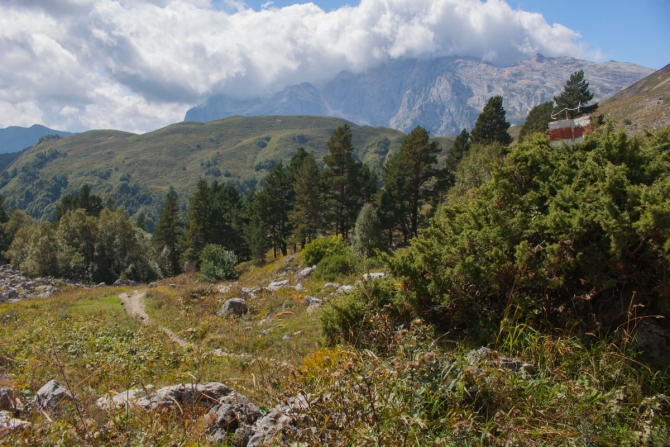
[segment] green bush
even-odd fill
[[[497,330],[507,311],[518,318],[560,328],[580,323],[583,331],[610,330],[627,320],[629,308],[635,307],[638,316],[645,314],[670,316],[670,288],[668,284],[670,231],[670,127],[644,137],[629,138],[623,131],[616,132],[609,126],[575,146],[551,147],[548,137],[534,135],[512,149],[500,166],[493,169],[490,178],[460,200],[442,208],[430,226],[413,240],[411,248],[388,260],[391,273],[406,285],[406,296],[417,312],[452,330],[457,326],[476,331],[479,336],[487,336]]]
[[[303,251],[303,257],[305,265],[310,266],[317,265],[324,257],[337,253],[342,254],[346,253],[347,248],[341,236],[334,237],[317,239],[307,244],[306,245]]]
[[[373,348],[377,351],[383,350],[387,343],[388,334],[379,333],[383,325],[374,324],[382,313],[385,317],[389,328],[395,328],[396,322],[403,313],[402,308],[403,298],[396,286],[391,280],[375,280],[357,288],[351,293],[326,303],[320,317],[321,329],[328,345],[334,345],[339,342],[344,341],[368,348]]]
[[[208,244],[203,250],[200,256],[200,281],[213,282],[224,280],[229,280],[237,278],[238,274],[235,268],[237,261],[237,257],[235,253],[218,245]]]
[[[339,277],[356,273],[356,260],[346,251],[343,253],[335,253],[326,255],[317,265],[317,268],[315,272],[315,278],[325,280],[334,280]]]

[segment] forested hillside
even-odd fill
[[[171,187],[182,197],[191,194],[199,178],[233,185],[245,193],[255,188],[279,161],[286,162],[301,147],[314,152],[318,163],[326,152],[326,143],[332,132],[347,121],[335,118],[297,116],[273,117],[235,117],[208,123],[180,123],[143,135],[107,130],[91,131],[60,139],[56,137],[44,140],[18,157],[0,176],[0,193],[5,196],[8,208],[15,207],[36,218],[55,219],[55,204],[62,195],[78,191],[83,184],[90,184],[94,193],[113,200],[119,206],[124,206],[131,215],[143,214],[150,228],[161,209],[165,195]],[[356,156],[378,172],[386,157],[398,149],[403,133],[390,129],[351,125]],[[448,145],[451,139],[442,139],[442,145]]]

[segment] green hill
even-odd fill
[[[259,184],[275,163],[288,160],[302,146],[315,153],[319,160],[327,151],[327,142],[333,130],[344,123],[351,125],[354,145],[361,160],[376,168],[398,147],[404,134],[396,130],[379,127],[359,126],[338,118],[310,116],[277,116],[243,117],[236,116],[203,124],[192,122],[177,123],[144,135],[111,130],[95,130],[60,139],[46,140],[20,154],[0,175],[0,193],[5,196],[8,208],[17,207],[35,218],[50,219],[55,218],[55,203],[62,195],[76,191],[85,183],[92,186],[94,193],[113,198],[116,204],[125,206],[131,215],[142,214],[151,222],[160,211],[166,193],[171,186],[183,200],[190,194],[199,178],[235,184],[245,192]],[[439,138],[445,150],[453,139]]]
[[[598,112],[606,116],[622,122],[628,129],[630,133],[640,132],[646,129],[657,129],[670,124],[670,64],[662,68],[601,103]]]

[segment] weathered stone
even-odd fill
[[[245,396],[234,391],[219,400],[219,405],[213,408],[210,412],[210,418],[215,421],[210,427],[210,439],[213,441],[224,441],[228,439],[229,434],[234,433],[238,445],[246,445],[253,433],[251,427],[262,415],[258,407],[249,401]]]
[[[242,297],[253,298],[257,298],[256,291],[249,288],[243,287],[240,292],[240,294]]]
[[[218,314],[225,316],[231,314],[240,315],[247,313],[248,309],[246,301],[244,299],[235,297],[228,300],[223,304]]]
[[[160,389],[151,398],[145,397],[138,400],[136,405],[150,409],[154,409],[175,407],[177,403],[181,406],[198,406],[208,408],[213,407],[221,398],[229,394],[233,391],[222,383],[214,382],[194,385],[192,384],[183,384],[166,387]]]
[[[273,443],[286,441],[284,434],[289,431],[294,433],[298,430],[312,425],[312,420],[303,413],[310,405],[306,396],[298,396],[290,399],[286,405],[275,407],[264,416],[256,421],[251,430],[253,434],[250,438],[247,447],[256,447]]]
[[[272,292],[275,292],[284,287],[288,286],[289,281],[287,280],[283,280],[281,281],[274,281],[269,284],[267,288],[269,290]]]
[[[345,295],[354,291],[355,287],[350,285],[344,285],[339,288],[330,295],[336,296],[340,296]]]
[[[232,390],[223,384],[216,382],[202,384],[183,384],[164,387],[152,394],[153,386],[148,386],[143,389],[131,389],[112,396],[105,396],[97,400],[97,406],[102,409],[107,410],[124,407],[124,406],[144,408],[150,410],[165,408],[181,407],[188,406],[192,407],[197,406],[209,409],[213,407],[224,397],[230,394]]]
[[[325,283],[321,289],[325,291],[331,289],[338,289],[342,286],[340,284],[336,283]]]
[[[113,284],[115,286],[133,286],[137,284],[136,282],[132,280],[118,278]],[[81,284],[76,284],[75,286],[79,287],[84,286]]]
[[[36,394],[35,401],[40,408],[47,410],[53,409],[58,405],[64,402],[73,400],[73,396],[61,385],[55,380],[51,380],[42,387]]]
[[[364,274],[363,277],[364,280],[381,279],[387,276],[387,274],[383,272],[375,272],[377,273],[372,273]]]
[[[0,429],[8,429],[10,430],[22,428],[32,425],[28,422],[13,418],[13,413],[6,411],[0,411]]]
[[[307,304],[307,311],[310,312],[322,306],[323,304],[323,300],[316,298],[312,296],[307,296],[303,299],[306,306]]]
[[[295,286],[295,290],[301,292],[299,291],[303,291],[307,289],[300,283],[299,283]]]
[[[313,274],[316,269],[316,266],[311,266],[313,267],[308,267],[302,270],[298,273],[298,280],[303,280],[309,277]]]
[[[12,410],[16,407],[15,402],[14,393],[12,388],[0,388],[0,410]]]
[[[232,289],[231,285],[223,284],[217,287],[218,292],[222,294],[224,294],[229,293]]]
[[[111,396],[104,396],[98,399],[96,405],[103,410],[111,410],[127,406],[132,407],[136,406],[138,399],[148,397],[148,393],[153,387],[150,385],[142,389],[132,389],[124,391],[121,393]]]

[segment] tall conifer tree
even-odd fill
[[[211,222],[210,218],[211,208],[211,192],[206,180],[200,179],[196,186],[196,191],[189,198],[189,209],[188,230],[187,243],[188,247],[187,254],[188,259],[198,260],[202,250],[210,241],[210,236]]]
[[[314,239],[322,225],[323,207],[323,202],[322,195],[320,191],[320,173],[313,152],[310,152],[304,160],[301,166],[294,175],[294,199],[295,203],[293,211],[288,215],[293,228],[293,239],[294,243],[300,243],[303,248],[306,243]]]
[[[581,102],[581,111],[568,111],[568,117],[573,118],[594,112],[598,107],[598,103],[588,105],[595,95],[589,91],[589,83],[585,81],[583,69],[580,71],[573,73],[565,84],[563,92],[554,98],[556,105],[553,113],[557,113],[564,109],[573,109],[578,108]],[[562,120],[565,116],[557,118]]]
[[[167,247],[169,265],[168,267],[170,275],[175,276],[179,274],[181,270],[179,261],[182,250],[183,234],[183,223],[179,207],[178,201],[174,194],[168,193],[166,197],[166,201],[161,214],[154,229],[153,241],[156,248],[159,253]]]
[[[506,120],[506,112],[503,106],[503,96],[495,96],[490,98],[477,120],[474,128],[471,134],[472,143],[487,144],[491,144],[497,142],[507,146],[514,140],[508,132],[510,125]]]

